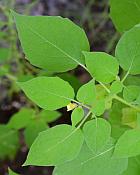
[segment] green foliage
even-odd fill
[[[127,159],[115,159],[111,158],[112,156],[113,145],[108,145],[99,153],[98,154],[94,153],[84,144],[80,153],[76,159],[71,161],[67,162],[66,163],[56,167],[55,172],[54,170],[54,175],[65,175],[65,174],[69,175],[73,174],[78,175],[93,175],[93,172],[97,174],[95,175],[103,175],[101,174],[108,175],[117,175],[122,173],[127,167]]]
[[[124,33],[121,38],[117,45],[116,50],[116,56],[118,59],[120,65],[124,70],[129,72],[129,73],[134,75],[139,74],[140,74],[140,58],[139,60],[140,51],[139,47],[140,41],[140,27],[139,25]]]
[[[140,94],[140,86],[130,85],[126,87],[125,87],[123,91],[123,97],[126,101],[131,102],[135,101]]]
[[[15,129],[18,129],[16,130],[20,129],[25,128],[31,121],[34,117],[35,115],[34,110],[25,108],[22,109],[18,112],[12,116],[12,117],[8,123],[8,127]]]
[[[96,119],[92,121],[90,121],[85,124],[83,129],[86,143],[88,146],[93,152],[93,153],[97,153],[101,151],[108,142],[110,140],[111,128],[108,122],[103,119]]]
[[[0,144],[1,142],[0,147],[0,159],[4,159],[5,157],[8,158],[13,159],[19,147],[19,139],[18,139],[19,137],[18,132],[15,130],[11,129],[4,125],[0,125]]]
[[[104,83],[109,83],[116,79],[116,77],[118,74],[119,69],[119,65],[116,59],[112,56],[102,52],[84,52],[84,54],[86,62],[87,67],[91,75],[98,81]]]
[[[110,13],[111,19],[112,19],[116,27],[119,32],[124,32],[140,22],[140,1],[138,0],[110,0],[110,8],[111,6]]]
[[[30,150],[26,161],[24,165],[33,165],[44,166],[48,165],[49,166],[54,166],[62,163],[66,161],[74,159],[79,152],[80,150],[84,139],[81,131],[73,128],[69,125],[60,125],[52,128],[43,132],[41,132],[32,145]]]
[[[116,144],[114,153],[114,157],[121,158],[132,157],[140,154],[140,148],[139,150],[140,144],[140,137],[139,139],[140,130],[138,129],[131,129],[133,130],[126,131],[118,140]]]
[[[37,77],[26,82],[22,82],[18,83],[28,97],[43,109],[51,110],[55,110],[63,107],[69,104],[70,102],[74,97],[74,93],[73,89],[68,83],[61,79],[57,77]]]
[[[69,19],[65,18],[52,16],[50,17],[39,16],[37,17],[26,16],[20,15],[14,12],[11,13],[14,17],[22,46],[23,49],[26,55],[26,56],[31,63],[32,64],[41,68],[56,72],[62,72],[73,69],[74,68],[78,66],[78,64],[84,64],[84,60],[81,53],[83,51],[89,51],[89,44],[86,36],[83,30],[79,27],[72,23]],[[31,41],[31,37],[34,42],[34,44],[29,44]]]
[[[114,81],[111,85],[110,90],[112,94],[116,94],[120,93],[123,89],[123,85],[122,82],[118,81]]]
[[[33,142],[40,132],[45,130],[49,127],[45,124],[47,123],[43,120],[41,119],[43,118],[37,118],[35,119],[31,122],[30,123],[25,129],[24,132],[25,141],[28,147],[30,148]]]
[[[80,87],[80,88],[77,93],[77,97],[78,101],[79,101],[85,104],[92,105],[93,105],[94,102],[96,97],[95,83],[92,79],[91,81],[84,85]]]
[[[39,114],[38,114],[40,118],[43,118],[41,119],[48,123],[54,122],[56,120],[61,116],[61,113],[57,111],[53,111],[43,110],[42,111],[41,110]]]
[[[18,129],[25,128],[24,132],[25,142],[30,149],[26,161],[23,165],[50,166],[56,166],[53,175],[93,175],[93,173],[97,175],[124,175],[137,172],[138,165],[132,170],[133,165],[132,162],[136,156],[140,155],[140,90],[140,82],[139,78],[140,70],[140,61],[139,57],[140,53],[140,24],[123,34],[117,45],[116,50],[115,57],[103,52],[89,52],[89,45],[84,31],[69,20],[61,17],[25,16],[12,12],[16,25],[23,50],[28,60],[35,66],[46,70],[49,72],[39,73],[45,75],[32,78],[27,81],[22,81],[18,82],[19,87],[23,90],[27,97],[33,101],[37,105],[45,110],[39,110],[35,113],[31,110],[23,109],[11,119],[8,125],[9,129],[13,128]],[[71,74],[56,74],[56,72],[64,72],[75,68],[80,64],[92,77],[90,81],[82,86]],[[49,128],[48,124],[54,121],[60,117],[60,113],[54,110],[67,106],[67,111],[73,110],[71,116],[72,126],[64,124],[59,125]],[[118,1],[112,0],[111,5],[111,12],[113,20],[115,11],[121,3],[114,7],[114,5]],[[121,22],[114,21],[120,30],[124,31],[133,25],[128,22],[128,26],[119,26]],[[34,43],[29,45],[31,37]],[[124,10],[128,9],[127,4]],[[76,98],[74,91],[77,92]]]
[[[83,111],[82,107],[78,107],[74,109],[71,116],[72,126],[76,127],[75,126],[84,118],[84,109]]]
[[[123,108],[122,113],[122,123],[123,125],[127,125],[133,128],[136,128],[137,126],[137,111],[135,109],[129,108]]]

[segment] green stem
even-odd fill
[[[79,105],[85,108],[90,110],[90,107],[81,103],[77,101],[72,99],[71,101],[78,104]]]

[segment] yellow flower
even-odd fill
[[[67,105],[67,111],[70,111],[74,109],[78,106],[76,103],[71,103]]]

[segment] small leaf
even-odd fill
[[[69,125],[59,125],[42,132],[41,132],[34,142],[31,147],[26,161],[24,165],[28,165],[47,166],[53,166],[66,162],[66,161],[74,159],[78,154],[80,150],[84,140],[82,132],[80,130],[76,130]]]
[[[21,129],[26,127],[32,120],[35,116],[35,111],[31,109],[26,108],[22,108],[20,111],[13,115],[8,123],[8,127],[15,129]]]
[[[20,15],[12,11],[18,32],[22,47],[25,53],[28,60],[34,65],[41,68],[46,69],[49,71],[58,72],[62,72],[70,70],[76,67],[80,64],[83,65],[84,63],[84,59],[81,52],[84,51],[89,51],[89,45],[88,40],[85,33],[81,28],[76,25],[71,21],[69,19],[56,16],[28,16]],[[31,38],[33,42],[33,44],[29,44],[31,43]]]
[[[103,52],[84,52],[85,59],[86,63],[86,65],[92,77],[95,77],[96,80],[103,83],[109,83],[116,79],[117,74],[118,76],[119,69],[119,65],[117,61],[114,57]]]
[[[84,116],[84,109],[83,111],[82,107],[77,107],[77,109],[76,107],[72,113],[71,118],[72,122],[72,126],[76,126],[82,119]]]
[[[120,93],[123,89],[123,84],[119,81],[114,81],[111,85],[110,90],[112,94],[116,94]]]
[[[131,102],[135,101],[140,94],[140,86],[130,85],[126,87],[125,87],[123,91],[123,97],[126,101]]]
[[[96,81],[92,80],[91,81],[84,85],[80,87],[80,88],[77,93],[77,97],[78,101],[79,101],[84,104],[93,105],[94,102],[96,97],[95,82]]]
[[[85,124],[83,129],[85,138],[85,140],[88,146],[93,152],[93,153],[97,153],[98,152],[109,142],[110,138],[111,131],[111,127],[110,124],[105,120],[100,118],[98,119],[97,119],[90,121]]]
[[[140,53],[140,26],[137,26],[128,31],[123,34],[116,47],[116,51],[115,52],[116,58],[118,59],[119,63],[123,70],[128,71],[128,73],[135,75],[140,74],[140,61],[139,57]]]
[[[99,99],[101,100],[96,100],[94,104],[93,105],[92,109],[91,110],[96,116],[100,116],[104,113],[105,109],[105,99]]]
[[[132,157],[140,154],[140,130],[138,129],[133,129],[126,131],[118,140],[116,144],[114,153],[114,157],[119,158],[121,158]]]
[[[74,97],[74,92],[72,87],[68,83],[61,79],[57,77],[37,77],[26,82],[22,82],[18,83],[19,85],[28,97],[39,106],[44,109],[49,110],[55,110],[63,107],[68,105]]]

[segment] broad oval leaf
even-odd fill
[[[116,57],[118,60],[120,65],[124,70],[129,72],[129,73],[134,75],[139,74],[140,74],[140,58],[139,60],[140,54],[140,26],[137,26],[135,27],[123,34],[117,45],[115,53]]]
[[[127,169],[128,160],[126,159],[114,159],[110,156],[112,156],[113,147],[111,146],[105,149],[101,152],[99,154],[95,154],[91,152],[86,145],[83,145],[82,149],[80,153],[76,159],[72,161],[67,162],[64,164],[57,166],[54,171],[53,175],[94,175],[92,174],[99,175],[118,175],[122,173],[123,171]]]
[[[69,125],[59,125],[40,133],[31,147],[26,161],[24,165],[28,165],[47,166],[53,166],[66,162],[66,161],[74,159],[78,154],[80,150],[84,140],[83,135],[80,129],[77,130]]]
[[[131,129],[133,130],[129,130],[124,133],[118,140],[115,147],[114,153],[114,157],[119,158],[121,158],[132,157],[140,154],[140,130],[138,129]]]
[[[50,71],[57,72],[62,72],[73,69],[73,68],[77,67],[78,64],[82,65],[84,64],[84,60],[81,53],[83,51],[89,51],[89,45],[88,40],[84,32],[81,28],[77,26],[71,21],[69,19],[56,16],[26,16],[20,15],[14,12],[12,12],[13,15],[15,20],[18,32],[22,47],[25,53],[28,60],[34,65],[41,68],[46,69]],[[30,44],[32,39],[33,43],[34,44]]]
[[[117,59],[114,58],[114,57],[103,52],[83,52],[85,59],[86,65],[92,77],[95,77],[96,80],[103,83],[109,83],[116,79],[117,74],[118,76],[119,69],[119,65]]]
[[[18,83],[21,88],[29,98],[39,106],[42,108],[49,110],[53,110],[58,109],[62,107],[67,106],[74,97],[74,91],[72,87],[68,83],[61,79],[57,77],[38,77],[25,82],[20,82]]]
[[[83,129],[86,143],[91,150],[95,153],[99,152],[108,142],[110,139],[111,131],[111,127],[109,123],[104,119],[98,118],[100,119],[95,119],[91,121],[90,121],[85,124]]]
[[[119,32],[124,32],[129,29],[133,27],[135,25],[139,23],[140,23],[140,1],[138,0],[110,0],[110,15],[112,20],[116,27]]]

